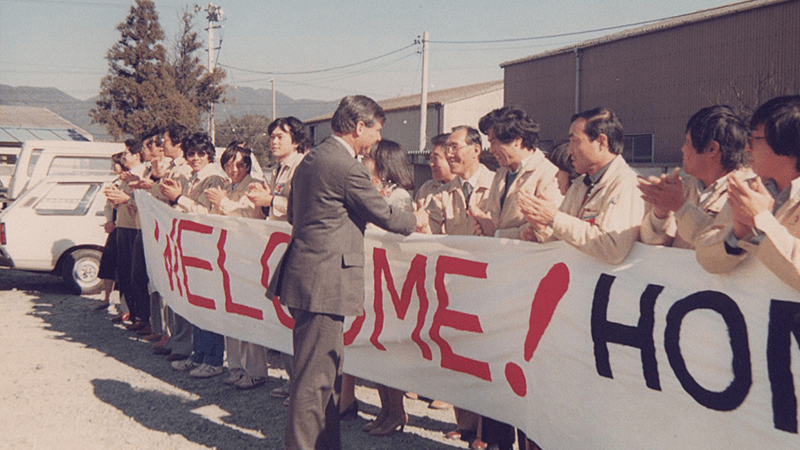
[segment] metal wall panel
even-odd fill
[[[655,161],[663,164],[680,163],[685,124],[691,115],[702,107],[722,102],[748,115],[760,103],[776,95],[800,93],[800,1],[792,1],[734,13],[708,20],[665,29],[581,49],[580,105],[583,110],[602,105],[614,110],[622,120],[627,134],[654,133]],[[541,102],[561,102],[548,105],[548,110],[560,115],[551,119],[536,117],[549,128],[542,135],[553,136],[550,126],[567,127],[559,118],[574,108],[575,53],[571,52],[506,66],[506,101],[516,100],[527,108]],[[525,79],[537,81],[525,85]],[[542,76],[556,73],[560,76]]]

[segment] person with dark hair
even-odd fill
[[[445,146],[445,154],[452,174],[456,175],[451,181],[443,185],[432,198],[426,210],[429,215],[429,226],[432,234],[472,235],[474,230],[474,220],[468,214],[468,210],[472,207],[487,210],[488,197],[494,173],[478,161],[482,146],[480,132],[476,129],[465,125],[454,127],[447,139]]]
[[[441,134],[431,138],[431,149],[429,157],[429,166],[431,170],[432,179],[425,182],[420,188],[416,190],[414,200],[419,210],[423,210],[427,207],[436,191],[446,183],[452,180],[455,176],[450,170],[445,153],[445,145],[449,134]]]
[[[429,226],[427,231],[433,234],[464,235],[473,235],[475,220],[468,215],[469,209],[475,207],[486,210],[490,189],[495,174],[478,161],[482,145],[480,133],[477,129],[464,125],[453,128],[444,145],[445,153],[451,173],[455,176],[441,187],[432,197],[425,211],[429,214]],[[466,441],[477,446],[483,445],[477,437],[479,414],[454,406],[456,428],[446,433],[447,438]]]
[[[621,156],[623,148],[623,128],[615,113],[605,108],[596,108],[573,115],[569,133],[570,144],[569,150],[576,172],[583,174],[569,189],[560,207],[525,192],[520,194],[520,206],[526,218],[533,226],[526,230],[525,238],[542,242],[546,240],[563,240],[577,249],[608,264],[619,264],[626,258],[639,236],[639,231],[644,213],[644,203],[639,194],[637,176]],[[549,227],[553,228],[551,237],[539,235]]]
[[[561,203],[563,197],[558,189],[556,178],[557,169],[537,147],[539,124],[519,108],[506,106],[492,111],[481,118],[479,124],[481,132],[487,135],[491,151],[501,166],[495,173],[490,190],[486,209],[470,208],[470,215],[476,219],[475,233],[480,235],[514,239],[521,239],[522,233],[529,226],[518,205],[518,196],[522,191],[551,202],[557,208]]]
[[[278,164],[274,166],[268,180],[268,186],[261,183],[250,183],[246,196],[255,204],[263,209],[269,220],[286,222],[288,203],[291,194],[292,182],[295,172],[310,144],[310,139],[303,122],[294,117],[282,117],[274,120],[268,127],[271,155],[277,160]],[[283,398],[286,405],[291,390],[292,368],[293,364],[291,354],[282,354],[281,358],[288,377],[282,386],[273,389],[269,394],[274,398]]]
[[[479,128],[488,138],[491,153],[495,156],[500,167],[495,173],[489,194],[486,209],[471,208],[468,213],[476,220],[474,228],[477,235],[514,239],[521,239],[523,231],[531,225],[526,220],[518,204],[519,193],[525,192],[542,200],[551,202],[554,207],[559,207],[563,198],[558,189],[556,178],[558,170],[537,147],[539,128],[539,124],[524,111],[516,107],[507,106],[492,111],[482,117],[479,122]],[[514,427],[484,415],[479,421],[480,437],[489,447],[501,450],[511,450],[515,440]],[[543,229],[541,236],[546,239],[547,234]]]
[[[116,216],[116,210],[113,203],[107,199],[104,211],[104,215],[106,219],[104,226],[104,230],[108,235],[102,253],[97,277],[103,280],[103,291],[104,297],[101,304],[94,309],[99,311],[106,310],[110,305],[110,296],[113,290],[116,279],[117,261],[118,258],[116,244],[116,228],[115,224]],[[119,175],[127,169],[124,165],[123,160],[123,152],[112,154],[111,159],[112,170],[118,177],[108,185],[118,187],[121,182]]]
[[[161,137],[163,142],[165,156],[169,161],[162,171],[161,166],[157,166],[153,173],[158,179],[149,190],[152,196],[166,203],[170,202],[161,192],[161,180],[166,179],[191,178],[192,170],[183,155],[182,141],[190,134],[188,129],[184,126],[179,124],[171,124],[165,128]],[[175,313],[170,307],[166,306],[163,310],[164,325],[160,340],[153,345],[153,352],[158,355],[167,355],[167,361],[174,361],[188,358],[192,351],[192,341],[193,325],[181,316]],[[152,292],[151,297],[151,317],[157,313],[162,313],[162,302],[159,292]],[[153,329],[154,333],[159,330]]]
[[[285,449],[341,449],[339,398],[344,357],[343,326],[345,316],[357,316],[363,313],[364,289],[364,230],[369,221],[389,231],[407,235],[422,227],[427,218],[424,213],[410,213],[390,207],[371,183],[368,171],[355,157],[359,154],[366,154],[380,139],[385,115],[382,108],[373,100],[363,96],[350,96],[342,99],[332,119],[333,135],[311,150],[299,165],[292,181],[293,188],[287,211],[287,221],[293,225],[291,240],[271,279],[266,296],[271,300],[277,295],[294,318],[293,337],[294,363],[285,441]]]
[[[699,263],[710,273],[724,273],[733,269],[751,254],[786,284],[800,292],[800,252],[796,251],[800,243],[800,152],[800,95],[775,97],[760,106],[751,118],[748,150],[751,169],[758,177],[748,180],[735,172],[728,175],[728,201],[709,228],[701,235],[696,245],[696,256]]]
[[[414,208],[411,195],[409,191],[413,189],[409,165],[406,152],[398,143],[388,140],[380,140],[372,150],[369,158],[364,158],[363,163],[372,162],[366,165],[372,174],[372,179],[377,181],[377,186],[381,195],[387,203],[394,209],[411,212]],[[375,383],[380,399],[380,410],[375,419],[364,425],[363,430],[374,436],[387,436],[398,430],[402,431],[407,421],[407,416],[403,405],[404,391],[381,384]],[[352,379],[343,383],[343,391],[353,386],[356,380]],[[368,228],[376,226],[369,223]],[[357,406],[352,409],[357,412]],[[351,377],[345,373],[344,377]]]
[[[269,125],[268,130],[270,138],[270,149],[272,156],[279,162],[274,167],[267,186],[262,183],[251,183],[247,195],[250,200],[256,205],[262,207],[270,220],[286,221],[288,200],[291,194],[291,182],[297,167],[302,160],[310,142],[305,126],[300,120],[294,117],[277,118]]]
[[[127,327],[130,331],[136,331],[149,326],[149,297],[147,291],[147,281],[142,286],[138,281],[142,269],[136,265],[144,261],[136,259],[136,247],[141,241],[139,216],[133,197],[133,188],[130,181],[126,181],[126,174],[128,180],[138,180],[144,177],[146,167],[143,163],[143,149],[140,141],[136,139],[130,139],[125,142],[126,148],[122,157],[123,163],[128,170],[121,177],[123,181],[119,187],[111,185],[104,189],[104,195],[114,204],[117,211],[115,227],[117,231],[117,279],[120,292],[124,298],[128,307],[132,324]]]
[[[230,216],[260,219],[266,218],[260,208],[253,204],[246,195],[249,185],[256,181],[250,176],[252,165],[252,152],[242,141],[233,141],[226,149],[220,159],[221,164],[230,181],[226,189],[219,187],[213,187],[206,190],[205,195],[212,202],[212,213]],[[255,388],[266,383],[267,379],[267,363],[268,349],[260,345],[225,336],[225,347],[230,375],[222,382],[243,390]]]
[[[199,132],[186,137],[182,144],[184,156],[192,170],[191,178],[162,179],[160,185],[161,192],[178,211],[205,214],[211,213],[212,202],[204,193],[211,188],[225,188],[225,177],[213,163],[215,150],[210,138],[205,133]],[[193,353],[191,358],[173,361],[172,366],[175,370],[188,371],[190,376],[197,378],[206,378],[218,375],[223,372],[224,339],[222,335],[193,326]]]
[[[642,198],[651,206],[642,223],[640,238],[643,243],[654,245],[665,245],[679,248],[694,249],[694,243],[700,232],[710,225],[727,200],[727,174],[740,169],[743,177],[752,178],[752,173],[747,169],[742,168],[746,161],[747,128],[742,120],[728,106],[710,106],[702,109],[695,113],[687,123],[683,148],[683,171],[689,176],[685,182],[681,179],[677,167],[672,173],[640,180],[639,187],[643,194]]]
[[[375,162],[375,174],[381,182],[380,191],[390,205],[413,212],[412,198],[413,182],[406,152],[398,143],[388,140],[381,140],[372,151],[372,156]]]
[[[211,210],[211,201],[203,194],[207,189],[213,187],[225,187],[225,177],[213,163],[215,158],[215,149],[208,135],[202,132],[197,132],[186,137],[182,143],[184,157],[193,171],[188,178],[182,177],[175,179],[168,178],[161,180],[161,193],[179,210],[183,212],[208,214]]]
[[[571,158],[569,154],[569,141],[563,141],[555,144],[547,154],[547,158],[559,169],[556,175],[559,190],[563,196],[567,191],[572,184],[573,180],[579,176],[571,162]]]

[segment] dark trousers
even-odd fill
[[[133,291],[132,286],[133,249],[136,236],[138,230],[130,228],[117,228],[117,252],[118,257],[117,266],[117,279],[119,291],[124,297],[132,320],[141,319],[137,305],[136,292]]]
[[[149,280],[147,272],[146,261],[141,230],[137,230],[133,243],[133,249],[131,273],[131,287],[135,292],[135,296],[137,304],[137,317],[144,321],[149,321],[151,313],[150,306],[150,298],[148,286]]]
[[[512,426],[484,416],[481,421],[482,440],[488,444],[495,444],[499,450],[511,450],[516,439],[515,432],[515,428]]]
[[[200,364],[205,363],[212,366],[222,366],[224,354],[224,336],[195,326],[193,329],[193,345],[194,353],[191,360]]]
[[[294,363],[285,441],[285,450],[303,450],[314,449],[341,450],[339,403],[344,352],[343,335],[344,316],[316,313],[291,308],[291,313],[295,321],[293,333]]]

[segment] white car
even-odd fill
[[[62,276],[71,290],[85,294],[97,293],[101,290],[102,280],[98,278],[99,262],[107,236],[103,227],[106,220],[103,214],[106,199],[102,192],[103,186],[114,180],[113,176],[50,177],[31,188],[0,213],[0,265],[23,270],[55,273]]]

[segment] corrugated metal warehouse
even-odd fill
[[[554,140],[566,139],[571,114],[603,105],[611,109],[622,119],[626,135],[625,159],[639,166],[668,166],[680,164],[685,125],[689,117],[700,108],[714,104],[728,104],[744,115],[750,114],[758,104],[775,96],[800,93],[800,0],[758,0],[738,3],[685,15],[525,58],[504,63],[505,103],[519,105],[542,125],[543,149]]]

